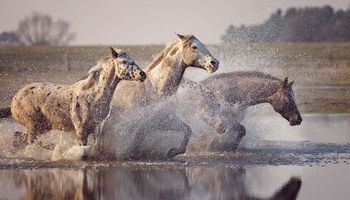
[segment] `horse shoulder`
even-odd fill
[[[145,87],[145,83],[146,81],[141,83],[139,82],[125,81],[121,81],[118,85],[114,93],[114,95],[111,103],[113,107],[114,106],[118,106],[120,108],[132,108],[136,104],[142,100],[146,95],[148,95]]]

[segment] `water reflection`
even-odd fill
[[[241,199],[260,199],[259,197],[251,195],[247,192],[246,179],[246,170],[243,168],[228,168],[192,167],[177,169],[163,168],[159,169],[155,168],[147,169],[105,167],[94,169],[89,168],[81,169],[61,169],[57,168],[51,169],[25,170],[16,171],[14,170],[0,170],[0,189],[1,199],[153,199]],[[291,178],[288,182],[276,189],[275,193],[270,195],[270,199],[295,199],[301,187],[301,180],[298,178]]]

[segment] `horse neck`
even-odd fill
[[[94,90],[93,88],[92,92],[95,93],[96,98],[101,100],[102,99],[106,100],[109,102],[110,102],[113,96],[115,90],[120,80],[115,74],[115,67],[112,65],[107,65],[109,66],[105,66],[102,71],[101,71],[96,84],[94,86]]]
[[[244,91],[247,96],[246,97],[247,100],[246,105],[249,106],[253,106],[262,103],[269,103],[268,97],[269,97],[277,92],[280,86],[279,81],[280,80],[268,79],[261,79],[257,81],[252,81],[250,87],[248,87],[248,91]]]
[[[157,65],[148,71],[146,70],[147,75],[147,79],[155,89],[159,95],[164,96],[173,95],[177,90],[183,77],[185,71],[185,67],[182,61],[183,59],[182,52],[182,48],[178,48],[175,44],[165,56],[159,61]]]

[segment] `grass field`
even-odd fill
[[[320,112],[324,113],[341,112],[350,112],[350,42],[337,43],[280,43],[258,44],[234,44],[218,46],[210,46],[211,53],[220,60],[220,69],[217,73],[240,70],[248,70],[255,69],[269,73],[280,78],[287,76],[292,80],[296,80],[295,93],[297,101],[302,112]],[[0,46],[0,107],[8,106],[12,97],[18,89],[29,83],[36,82],[72,83],[82,77],[87,70],[99,59],[108,54],[108,47],[104,46],[34,47]],[[144,66],[152,60],[152,56],[161,50],[164,46],[158,45],[120,46],[114,44],[113,47],[120,48],[127,52],[138,62],[140,66]],[[197,74],[188,74],[191,78]]]

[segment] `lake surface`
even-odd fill
[[[247,136],[244,140],[240,149],[234,153],[204,153],[179,156],[174,159],[165,161],[134,161],[119,162],[115,161],[57,162],[7,158],[0,158],[0,199],[167,199],[311,199],[349,199],[350,171],[350,115],[304,115],[304,120],[301,126],[291,128],[286,121],[277,115],[261,116],[249,112],[244,123],[247,129]]]

